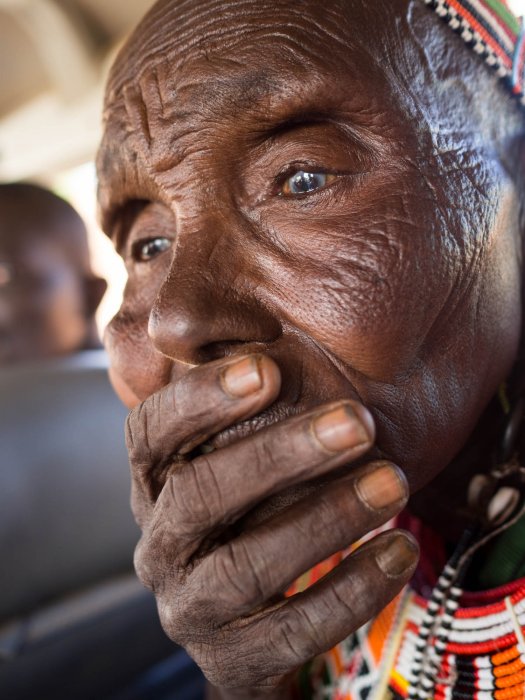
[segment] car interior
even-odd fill
[[[139,534],[129,508],[129,480],[126,451],[121,437],[126,412],[109,387],[103,351],[90,351],[73,358],[36,365],[15,367],[0,371],[0,443],[2,447],[2,486],[0,490],[0,591],[0,697],[11,698],[57,697],[84,698],[107,697],[156,663],[174,653],[173,646],[160,629],[152,595],[141,586],[132,570],[132,553]]]

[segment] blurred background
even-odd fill
[[[100,331],[118,307],[125,276],[122,265],[109,243],[97,228],[95,208],[95,179],[93,161],[100,135],[101,107],[105,78],[114,56],[126,36],[153,2],[149,0],[0,0],[0,181],[5,182],[28,179],[48,187],[71,202],[87,223],[94,271],[108,280],[109,288],[97,313],[97,321]]]

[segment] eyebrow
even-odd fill
[[[229,112],[230,116],[239,109],[252,116],[253,124],[248,130],[256,144],[267,142],[300,128],[322,124],[331,124],[341,129],[358,144],[370,151],[375,151],[374,136],[356,120],[352,120],[352,110],[356,115],[363,107],[352,108],[352,96],[333,89],[327,97],[327,83],[331,76],[318,73],[309,81],[302,76],[279,74],[279,79],[272,73],[264,70],[237,75],[219,76],[202,83],[199,93],[207,110],[215,110],[216,115],[223,119]],[[107,232],[118,246],[123,237],[122,231],[129,228],[146,201],[142,191],[139,196],[131,198],[106,210]],[[172,105],[161,104],[167,111],[163,116],[169,121],[173,130],[173,158],[177,161],[175,142],[189,133],[187,122],[194,115],[178,102],[175,95]],[[118,214],[119,219],[123,214],[127,225],[113,226]],[[290,79],[297,89],[290,89]],[[324,107],[318,107],[321,100]]]
[[[263,69],[255,72],[251,71],[239,75],[215,76],[204,75],[199,94],[202,103],[220,115],[228,112],[227,106],[232,106],[243,113],[252,113],[264,124],[277,129],[283,126],[310,121],[321,121],[328,118],[333,118],[334,112],[340,111],[341,103],[349,97],[334,89],[331,93],[331,99],[327,107],[319,108],[320,93],[324,102],[327,100],[326,87],[332,76],[329,72],[300,75],[292,71],[277,73]],[[188,116],[188,112],[176,107],[168,116],[175,121],[183,122]],[[183,93],[185,87],[183,83],[176,92]],[[273,115],[268,117],[269,110]]]

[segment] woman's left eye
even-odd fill
[[[171,247],[171,240],[164,237],[157,237],[138,241],[132,246],[132,252],[134,260],[138,262],[148,262],[167,250]]]
[[[310,172],[299,170],[286,179],[281,189],[280,194],[285,195],[297,195],[310,193],[327,185],[335,179],[337,175],[320,172]]]

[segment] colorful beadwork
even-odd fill
[[[493,603],[498,590],[477,596],[477,606],[468,606],[469,594],[464,595],[452,616],[451,629],[431,688],[421,688],[416,697],[426,700],[512,700],[525,697],[525,649],[522,642],[525,625],[525,578],[514,583],[513,592]],[[429,602],[407,587],[375,620],[324,655],[324,670],[318,669],[311,681],[312,697],[316,700],[402,700],[411,697],[412,680],[420,633],[427,615]],[[426,643],[434,647],[438,640],[432,634]]]
[[[431,8],[484,60],[509,87],[513,94],[525,105],[525,35],[523,19],[518,20],[508,7],[504,0],[422,0]]]

